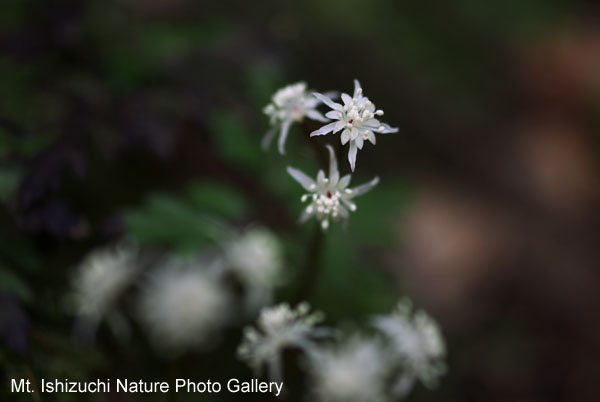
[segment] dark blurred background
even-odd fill
[[[225,377],[250,375],[233,354],[241,332],[233,329],[213,356],[188,355],[176,365],[151,356],[145,344],[124,347],[102,330],[94,346],[74,346],[70,341],[71,319],[62,306],[72,267],[92,248],[125,237],[147,244],[185,252],[206,242],[192,227],[196,214],[210,211],[239,226],[259,221],[281,236],[290,265],[301,271],[313,226],[296,226],[300,189],[285,173],[285,165],[301,166],[308,173],[318,170],[310,149],[295,130],[289,137],[286,156],[260,151],[259,142],[269,125],[261,110],[278,87],[304,79],[315,89],[352,91],[352,79],[359,78],[366,94],[386,112],[385,121],[401,130],[360,151],[355,184],[379,174],[382,184],[361,199],[347,229],[333,228],[327,235],[316,284],[306,297],[335,323],[389,310],[400,295],[407,295],[437,318],[448,340],[449,372],[435,391],[417,389],[409,401],[600,401],[600,179],[600,27],[596,2],[526,0],[430,2],[398,2],[390,0],[219,2],[180,0],[63,1],[3,0],[0,11],[0,228],[0,359],[5,383],[10,376],[147,378],[176,375]],[[340,140],[331,136],[318,139],[320,144]],[[93,400],[128,400],[115,395]],[[11,398],[3,384],[1,398]]]

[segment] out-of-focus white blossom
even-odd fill
[[[303,222],[313,216],[320,222],[323,229],[327,229],[331,220],[346,220],[349,216],[349,211],[356,211],[356,204],[351,200],[355,197],[364,194],[379,182],[379,178],[377,177],[365,184],[352,188],[348,188],[351,178],[350,174],[341,177],[338,170],[336,157],[332,147],[327,145],[330,155],[329,177],[326,177],[324,171],[320,170],[315,181],[302,172],[292,167],[287,168],[288,173],[310,193],[302,195],[302,202],[309,201],[309,205],[306,207],[301,216],[300,221]]]
[[[385,348],[376,340],[370,340],[355,336],[332,348],[317,350],[310,354],[309,367],[313,380],[313,392],[316,399],[321,402],[383,402],[388,400],[385,390],[386,382],[390,366],[388,357]]]
[[[282,282],[283,253],[281,245],[276,237],[269,230],[262,228],[253,228],[235,237],[225,245],[225,255],[228,267],[232,270],[245,286],[246,296],[246,305],[250,312],[271,302],[273,288]]]
[[[136,259],[138,251],[133,247],[121,245],[94,251],[85,258],[76,271],[72,281],[78,310],[78,315],[93,321],[102,317],[112,306],[121,293],[130,283],[138,271]]]
[[[142,292],[139,302],[139,314],[149,333],[151,340],[159,351],[176,353],[188,348],[205,347],[209,346],[214,342],[215,336],[228,320],[231,312],[230,297],[212,268],[182,261],[170,261],[167,265],[150,274],[149,282]]]
[[[314,327],[325,318],[318,312],[310,313],[310,306],[306,303],[301,303],[293,310],[286,302],[277,306],[265,308],[261,311],[257,323],[257,327],[245,327],[243,338],[238,350],[238,357],[243,360],[258,374],[264,365],[268,366],[270,378],[274,381],[282,381],[281,353],[284,349],[290,347],[296,347],[308,352],[315,347],[311,338],[330,335],[329,329]]]
[[[336,133],[342,130],[341,139],[341,144],[349,143],[348,159],[353,172],[355,168],[357,150],[362,148],[365,141],[370,141],[374,146],[376,142],[375,133],[383,134],[392,133],[396,133],[399,129],[390,127],[388,124],[380,122],[376,117],[384,114],[383,110],[376,110],[375,105],[366,97],[362,93],[362,89],[358,80],[354,80],[354,93],[352,97],[344,92],[341,96],[344,105],[335,102],[326,95],[314,92],[314,96],[332,109],[325,116],[334,121],[311,133],[311,136],[324,135],[331,132]]]
[[[280,133],[279,140],[279,152],[284,155],[284,146],[291,124],[295,122],[301,122],[305,117],[323,122],[329,122],[316,108],[320,103],[319,100],[307,92],[307,87],[305,82],[299,82],[279,89],[274,95],[271,103],[264,108],[264,113],[270,117],[270,122],[273,127],[267,134],[263,140],[263,147],[267,147],[278,129]]]
[[[392,314],[375,317],[374,326],[382,332],[390,341],[395,354],[400,361],[404,370],[402,375],[396,383],[396,394],[406,394],[412,387],[414,379],[418,379],[425,385],[429,387],[435,386],[439,377],[447,371],[444,360],[445,354],[445,346],[443,338],[437,323],[423,311],[419,310],[413,314],[411,301],[405,299],[399,303],[397,308]]]

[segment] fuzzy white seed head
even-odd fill
[[[131,246],[120,245],[94,251],[85,258],[78,268],[72,281],[79,315],[93,319],[101,317],[112,305],[133,279],[138,272],[137,257],[137,249]]]
[[[189,348],[205,348],[212,345],[215,338],[214,334],[229,320],[230,310],[230,298],[223,286],[215,277],[201,266],[196,266],[178,261],[172,261],[164,267],[152,273],[139,301],[139,310],[140,317],[147,330],[154,345],[159,351],[170,353],[177,353]]]
[[[401,361],[407,374],[419,379],[427,386],[434,386],[437,382],[438,377],[445,373],[445,344],[437,323],[423,311],[418,311],[413,314],[411,302],[405,299],[398,306],[395,312],[389,315],[376,317],[374,325],[389,339],[395,354]]]
[[[389,367],[386,351],[377,341],[354,337],[332,348],[318,350],[310,355],[309,366],[313,383],[313,394],[316,400],[323,402],[383,402],[388,400],[385,391],[386,377]]]
[[[293,310],[288,304],[284,303],[273,307],[265,308],[260,313],[256,327],[246,327],[243,338],[238,350],[238,357],[244,361],[258,374],[263,367],[267,364],[272,378],[281,378],[281,354],[284,348],[295,347],[307,351],[313,348],[312,338],[318,335],[316,324],[323,320],[322,313],[311,313],[308,303],[301,303]]]

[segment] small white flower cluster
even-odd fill
[[[398,128],[393,128],[375,118],[377,116],[381,116],[385,113],[380,109],[376,110],[375,106],[367,97],[363,96],[363,92],[359,82],[355,79],[354,84],[354,93],[352,97],[344,92],[341,96],[344,105],[335,102],[325,95],[318,93],[314,93],[315,97],[324,103],[332,109],[325,116],[335,121],[324,126],[317,130],[312,132],[310,136],[323,135],[333,132],[334,134],[342,130],[341,143],[344,145],[349,142],[349,149],[348,158],[353,172],[355,170],[356,156],[358,150],[363,148],[364,141],[370,141],[374,146],[376,142],[375,132],[381,134],[394,133],[398,132]]]
[[[273,127],[267,134],[263,140],[263,147],[267,147],[278,129],[280,130],[279,143],[279,152],[284,155],[285,151],[284,148],[291,124],[295,122],[301,122],[305,117],[322,122],[329,121],[315,108],[319,105],[320,101],[307,92],[307,86],[305,82],[299,82],[287,86],[277,91],[272,98],[272,103],[268,104],[264,109],[264,113],[270,117],[270,122]]]
[[[312,132],[310,136],[323,135],[333,132],[334,134],[342,131],[341,140],[342,146],[349,142],[349,149],[348,158],[353,172],[355,170],[356,156],[358,150],[363,148],[364,141],[368,141],[375,145],[376,141],[375,133],[382,134],[399,132],[397,128],[393,128],[377,119],[384,114],[383,110],[379,109],[365,96],[359,82],[355,79],[353,97],[345,93],[340,94],[343,104],[334,102],[330,94],[322,94],[314,91],[311,96],[306,89],[306,84],[302,82],[287,86],[277,91],[273,97],[273,101],[265,107],[264,112],[270,116],[270,124],[275,127],[269,131],[263,143],[268,143],[274,134],[276,129],[280,129],[279,149],[281,154],[292,122],[300,122],[306,117],[315,120],[329,123],[319,129]],[[321,102],[333,109],[324,116],[315,109]],[[329,119],[335,120],[332,123]]]
[[[318,172],[316,180],[312,179],[302,172],[292,167],[288,167],[288,173],[309,193],[302,196],[302,202],[309,200],[310,202],[301,215],[300,219],[301,223],[313,216],[320,222],[324,231],[329,227],[330,220],[346,220],[349,216],[349,211],[355,211],[357,207],[352,199],[367,192],[379,182],[379,178],[376,177],[369,182],[354,188],[348,188],[351,178],[350,173],[340,178],[340,176],[337,165],[337,160],[333,148],[329,145],[327,146],[330,156],[329,177],[326,177],[323,169]]]
[[[310,136],[322,135],[341,132],[341,145],[349,144],[348,159],[353,173],[355,169],[357,151],[363,148],[364,142],[368,141],[375,145],[376,141],[375,133],[382,134],[398,132],[398,128],[393,128],[377,119],[385,113],[380,109],[376,109],[375,105],[365,96],[359,82],[355,79],[353,96],[341,93],[342,104],[334,102],[331,95],[314,92],[309,96],[305,83],[299,83],[287,86],[277,91],[273,97],[273,102],[266,106],[265,111],[271,118],[272,128],[265,138],[267,143],[279,127],[281,132],[279,143],[281,154],[291,123],[301,121],[306,117],[328,123],[319,129],[312,132]],[[356,188],[348,188],[352,175],[340,176],[333,148],[327,145],[330,155],[329,177],[325,177],[325,172],[320,170],[315,181],[295,168],[288,167],[287,172],[309,192],[302,197],[302,202],[310,200],[300,219],[301,223],[314,215],[325,231],[332,221],[347,221],[350,211],[356,211],[356,205],[351,199],[366,192],[379,182],[376,176],[372,181]],[[333,109],[324,116],[315,109],[321,102]]]
[[[306,303],[301,303],[293,310],[288,304],[284,303],[276,306],[265,308],[261,311],[257,324],[257,328],[251,327],[245,328],[242,342],[238,349],[238,356],[243,360],[258,374],[264,365],[268,366],[269,374],[272,380],[281,382],[282,374],[281,354],[285,348],[295,347],[307,351],[315,347],[311,339],[328,334],[327,330],[315,326],[325,318],[318,312],[310,313],[310,306]]]
[[[183,258],[170,256],[158,262],[153,262],[150,270],[143,276],[144,282],[133,281],[142,270],[138,249],[121,246],[95,252],[89,255],[77,270],[73,280],[74,298],[77,310],[76,335],[91,339],[105,314],[108,324],[123,333],[128,332],[129,322],[114,307],[118,299],[130,285],[137,291],[132,294],[137,306],[133,311],[146,331],[152,344],[159,353],[167,355],[176,355],[188,349],[206,349],[212,346],[218,332],[234,319],[233,314],[239,309],[234,303],[241,287],[244,299],[243,304],[247,313],[252,313],[271,302],[273,289],[283,282],[283,252],[277,238],[265,228],[254,227],[243,232],[231,231],[230,237],[219,243],[222,252],[205,251],[196,257]],[[241,286],[232,286],[231,277],[236,279],[235,284]]]
[[[78,306],[78,314],[83,317],[94,318],[104,315],[113,305],[124,289],[128,286],[138,270],[136,259],[137,250],[131,246],[121,244],[113,247],[95,250],[88,255],[78,267],[73,278],[73,283],[76,302]]]
[[[138,249],[131,244],[119,244],[114,246],[92,251],[78,266],[72,278],[72,284],[73,290],[72,294],[75,305],[77,318],[75,323],[74,334],[86,341],[93,340],[97,326],[105,319],[115,334],[120,337],[126,337],[130,329],[124,321],[117,307],[118,300],[135,278],[139,271],[137,261]]]
[[[263,309],[259,318],[257,328],[247,327],[237,355],[258,373],[266,364],[273,380],[281,381],[282,351],[290,347],[298,348],[306,354],[308,370],[312,381],[312,394],[315,400],[323,402],[383,402],[403,398],[409,393],[417,379],[430,388],[435,386],[438,378],[445,372],[444,355],[444,342],[437,324],[425,313],[419,310],[413,317],[410,302],[402,301],[396,311],[389,315],[375,317],[373,321],[378,333],[370,336],[355,334],[342,340],[334,329],[314,326],[323,319],[322,315],[311,315],[307,304],[301,304],[295,311],[286,304]],[[333,344],[323,346],[315,342],[321,337],[327,337],[334,340]]]
[[[393,353],[401,363],[404,370],[396,381],[395,392],[400,395],[408,393],[412,387],[415,380],[420,380],[426,387],[432,387],[436,385],[439,377],[445,373],[446,367],[444,360],[445,356],[445,344],[440,330],[437,324],[428,314],[421,310],[416,311],[413,315],[412,304],[407,298],[398,304],[396,309],[392,314],[376,317],[374,321],[374,326],[385,335],[391,344]]]
[[[186,349],[203,348],[210,346],[215,334],[230,320],[231,310],[231,296],[219,279],[215,270],[209,265],[208,267],[200,261],[173,259],[149,274],[149,280],[139,299],[138,309],[140,318],[150,336],[151,341],[158,351],[169,354],[176,354]]]
[[[313,394],[316,400],[324,402],[381,402],[387,400],[386,391],[386,381],[390,363],[383,344],[375,339],[369,339],[362,336],[355,335],[339,344],[329,348],[323,348],[309,355],[309,368],[313,382]]]
[[[271,303],[273,288],[283,282],[283,253],[281,245],[273,233],[263,228],[255,227],[235,236],[224,244],[224,253],[226,266],[246,287],[246,307],[249,312],[254,312],[258,308]]]

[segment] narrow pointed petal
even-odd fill
[[[326,91],[328,92],[324,92],[323,95],[331,99],[333,99],[339,96],[339,91]]]
[[[286,139],[288,135],[291,122],[290,120],[286,120],[282,123],[281,130],[279,140],[279,151],[282,156],[285,152],[284,147]]]
[[[316,184],[314,180],[299,170],[291,167],[287,167],[288,172],[298,183],[302,185],[302,187],[308,191],[314,191],[316,188]]]
[[[303,223],[307,221],[312,215],[312,210],[310,213],[308,207],[304,209],[299,218],[299,223]]]
[[[344,176],[339,180],[338,188],[341,190],[344,190],[349,184],[351,179],[351,175],[350,174],[348,174]]]
[[[355,79],[354,82],[354,97],[357,97],[362,93],[362,89],[360,84],[358,80]]]
[[[310,135],[311,137],[313,136],[324,135],[330,133],[335,127],[336,123],[334,122],[326,125],[317,130],[313,131]]]
[[[358,148],[358,149],[362,149],[363,147],[364,142],[363,137],[359,135],[355,140],[356,144]]]
[[[355,203],[351,201],[348,197],[341,197],[340,199],[342,203],[346,205],[350,210],[351,211],[355,211],[357,208]]]
[[[314,92],[313,95],[322,102],[331,108],[331,109],[339,111],[343,111],[343,109],[342,105],[338,104],[339,103],[334,102],[328,97],[319,93]]]
[[[349,150],[348,154],[348,158],[351,168],[352,171],[356,170],[355,169],[355,168],[357,149],[356,143],[353,141],[351,141]]]
[[[392,133],[396,133],[400,130],[396,127],[392,127],[385,123],[381,123],[381,126],[385,127],[383,131],[379,131],[379,133],[384,134]]]
[[[341,137],[341,141],[342,145],[345,145],[350,139],[350,130],[348,129],[346,129],[342,132]]]
[[[338,212],[339,216],[343,219],[347,219],[349,217],[349,213],[347,209],[341,203],[338,207]]]
[[[325,174],[323,170],[319,170],[318,174],[317,175],[317,186],[322,189],[324,188],[326,184],[326,179],[327,181]]]
[[[341,96],[341,98],[344,103],[344,104],[348,104],[352,103],[353,98],[349,95],[345,93],[342,93]]]
[[[374,133],[370,131],[368,133],[368,139],[374,146],[376,143],[376,137]]]
[[[268,130],[261,141],[261,148],[265,151],[267,150],[277,131],[277,127],[274,127],[269,130]]]
[[[338,132],[343,129],[346,125],[346,123],[342,120],[338,121],[337,121],[333,131],[334,134]]]
[[[329,172],[329,177],[331,178],[335,175],[339,175],[337,160],[333,147],[330,145],[326,145],[327,148],[329,152],[330,157]]]
[[[358,186],[352,189],[352,194],[351,192],[352,197],[358,196],[363,194],[367,192],[373,188],[373,187],[379,183],[379,177],[376,176],[376,177],[369,182]]]
[[[333,111],[328,111],[325,115],[327,118],[339,120],[341,118],[341,114],[339,111],[331,110]]]
[[[310,109],[306,111],[306,116],[311,119],[314,120],[322,122],[329,122],[329,120],[318,111]]]

